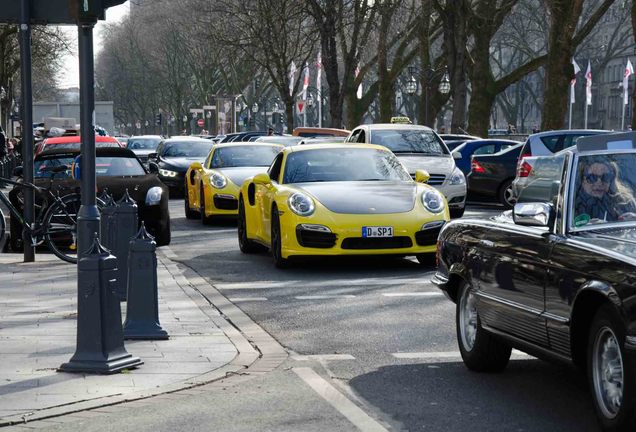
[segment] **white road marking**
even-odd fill
[[[314,360],[319,361],[327,361],[350,360],[355,360],[354,356],[347,354],[320,354],[316,355],[292,355],[291,357],[293,360],[302,361]]]
[[[461,358],[461,353],[458,351],[454,351],[450,352],[412,352],[392,353],[391,355],[396,358],[401,359],[432,359]],[[513,349],[512,354],[519,357],[530,358],[533,357],[521,351]]]
[[[298,296],[294,297],[295,299],[302,300],[318,300],[329,299],[350,298],[354,298],[357,296],[353,295],[314,295],[312,296]]]
[[[341,279],[324,280],[311,282],[299,280],[283,281],[269,281],[224,283],[220,283],[213,285],[220,290],[243,289],[258,289],[281,288],[314,288],[340,286],[365,286],[388,285],[411,285],[430,284],[430,279],[425,277],[409,278],[400,278],[379,277],[375,278]]]
[[[259,301],[267,301],[269,300],[265,297],[231,297],[227,299],[232,302],[240,302]]]
[[[293,368],[292,370],[320,396],[330,404],[360,430],[367,432],[387,432],[387,429],[371,417],[360,408],[314,371],[310,368]]]
[[[410,293],[383,293],[382,296],[389,297],[443,297],[444,295],[443,293],[439,292],[414,292]]]

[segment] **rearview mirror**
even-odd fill
[[[523,203],[515,204],[513,211],[513,219],[515,224],[525,226],[548,227],[553,219],[554,212],[551,204],[547,203],[540,203]]]
[[[202,170],[203,168],[202,164],[199,162],[194,162],[190,165],[190,169],[195,170]]]
[[[252,182],[255,184],[266,185],[271,183],[271,179],[267,173],[260,173],[256,175],[253,178]]]
[[[416,170],[416,174],[415,181],[419,183],[425,183],[429,180],[430,176],[428,172],[424,170]]]
[[[459,152],[452,152],[452,156],[454,160],[457,160],[462,159],[462,154]]]

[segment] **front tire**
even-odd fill
[[[625,353],[624,345],[626,332],[623,323],[609,305],[604,305],[598,310],[591,325],[588,343],[587,368],[589,384],[593,397],[593,401],[598,420],[603,430],[620,431],[633,431],[636,427],[636,399],[634,393],[634,367]]]
[[[282,257],[282,248],[281,231],[280,224],[279,215],[277,207],[273,206],[271,214],[271,249],[272,255],[274,259],[276,267],[281,269],[289,267],[289,260]]]
[[[245,211],[244,202],[242,196],[239,199],[239,203],[237,223],[237,227],[239,246],[241,252],[247,254],[251,254],[265,251],[267,249],[265,247],[255,242],[248,239],[247,234],[247,229]]]
[[[460,287],[456,309],[456,324],[458,344],[463,361],[467,368],[476,372],[500,372],[504,370],[508,363],[511,353],[511,347],[482,328],[476,305],[476,298],[472,292],[471,286],[464,281]]]

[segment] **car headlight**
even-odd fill
[[[227,181],[225,177],[217,173],[212,173],[210,177],[210,184],[214,187],[218,189],[222,189],[223,188],[227,185]]]
[[[293,193],[288,199],[288,205],[292,211],[296,214],[300,216],[308,216],[314,213],[315,208],[313,200],[308,196],[304,194],[300,193]]]
[[[460,185],[465,183],[465,177],[463,173],[460,169],[456,167],[451,175],[449,183],[451,185]]]
[[[436,190],[427,190],[422,195],[422,202],[425,208],[429,211],[433,213],[441,213],[444,209],[444,199],[441,193]]]
[[[161,176],[168,177],[176,177],[178,173],[178,172],[170,170],[163,169],[159,169],[159,173]]]
[[[149,189],[146,195],[145,201],[146,205],[156,205],[160,203],[163,191],[161,187],[156,186]]]

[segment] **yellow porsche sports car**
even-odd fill
[[[200,217],[204,224],[210,224],[215,216],[228,216],[237,215],[239,189],[244,180],[260,172],[265,172],[276,155],[285,146],[274,144],[259,144],[251,142],[245,143],[217,144],[213,147],[203,164],[196,162],[191,164],[185,176],[186,189],[185,198],[185,214],[188,219],[194,219]]]
[[[301,146],[287,147],[277,155],[267,173],[258,174],[243,183],[239,197],[238,237],[241,252],[252,253],[271,249],[277,267],[285,267],[291,257],[306,256],[392,254],[404,256],[415,255],[422,264],[429,264],[436,250],[436,241],[441,228],[450,219],[446,199],[436,189],[427,185],[428,175],[425,171],[417,171],[415,182],[392,152],[381,146],[366,144],[318,144]]]

